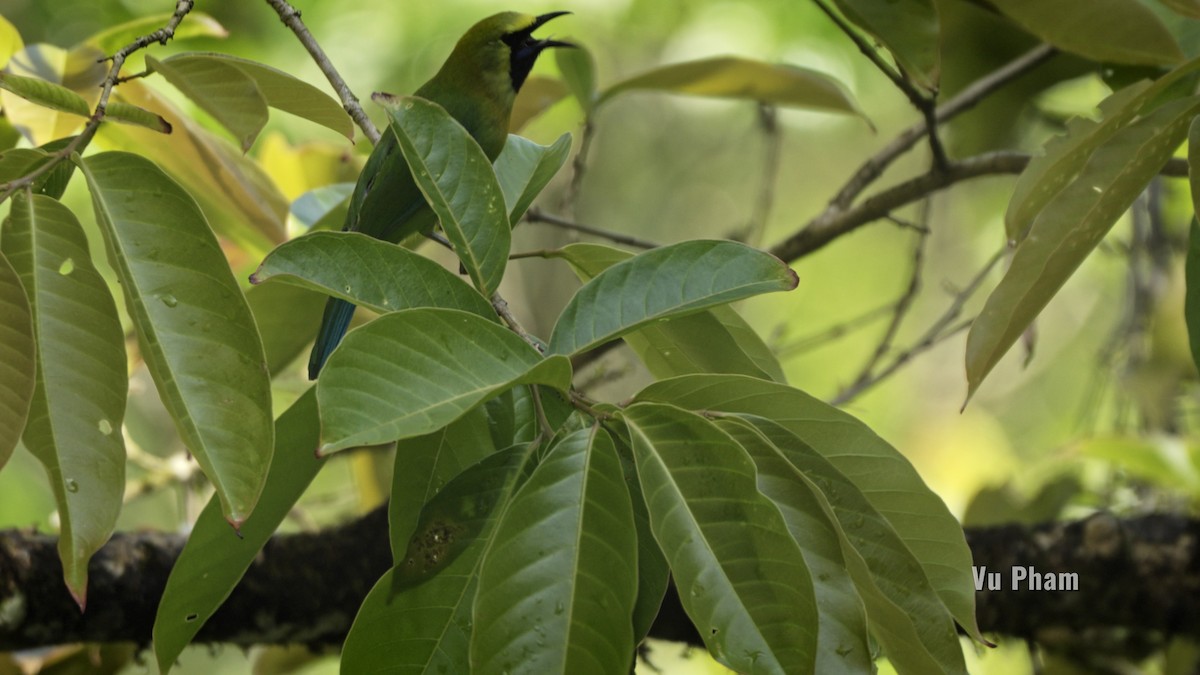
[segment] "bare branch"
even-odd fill
[[[355,96],[318,43],[301,20],[301,13],[284,0],[265,0],[274,8],[281,20],[297,37],[326,77],[338,95],[346,111],[373,144],[378,144],[381,134],[368,117]]]
[[[90,143],[106,115],[108,102],[114,88],[121,80],[120,71],[128,56],[156,42],[165,45],[174,35],[179,24],[194,6],[194,0],[177,0],[175,11],[164,26],[129,43],[107,58],[112,62],[108,73],[102,82],[99,100],[83,131],[61,149],[50,156],[49,160],[30,173],[0,185],[0,202],[4,201],[17,192],[33,185],[36,180],[62,162],[77,154],[82,154]]]
[[[882,174],[887,167],[922,138],[927,132],[931,122],[927,118],[907,129],[862,165],[840,190],[825,210],[814,222],[832,219],[838,212],[846,210],[861,193]],[[1028,52],[976,81],[950,100],[937,108],[934,118],[937,123],[944,123],[972,108],[989,95],[1014,79],[1031,70],[1055,54],[1055,50],[1047,45],[1042,45]]]
[[[838,394],[830,403],[836,406],[843,405],[885,380],[917,356],[944,340],[968,328],[974,319],[969,319],[955,324],[965,305],[980,287],[992,269],[1003,257],[1008,248],[1005,247],[992,256],[970,282],[955,295],[950,305],[945,311],[912,346],[896,355],[889,364],[876,372],[865,372],[851,385]]]
[[[606,239],[613,242],[643,249],[649,249],[658,248],[660,244],[628,235],[584,225],[562,218],[545,213],[538,209],[532,208],[525,215],[525,220],[532,223],[541,223]]]

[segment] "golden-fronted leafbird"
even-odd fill
[[[436,75],[416,91],[416,95],[439,104],[469,132],[493,162],[505,146],[514,99],[542,50],[552,47],[574,47],[570,43],[533,37],[532,32],[550,20],[569,12],[553,12],[537,16],[505,11],[478,22],[465,33]],[[392,133],[385,132],[369,157],[352,194],[344,230],[361,232],[383,240],[398,242],[415,233],[429,231],[437,220],[414,180]],[[310,356],[308,376],[315,380],[327,358],[346,332],[356,306],[342,299],[330,298],[326,306],[317,339]]]

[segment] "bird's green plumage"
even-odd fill
[[[505,145],[514,99],[540,52],[545,48],[572,45],[551,40],[539,40],[530,36],[533,30],[562,13],[558,12],[537,16],[505,11],[480,21],[464,34],[438,73],[414,94],[439,104],[469,132],[490,160],[494,161]],[[391,242],[398,242],[415,233],[430,231],[437,220],[416,184],[391,132],[385,131],[366,163],[351,198],[344,230],[361,232]],[[332,297],[327,304],[320,331],[309,361],[309,378],[315,379],[325,360],[344,334],[353,313],[353,304]]]

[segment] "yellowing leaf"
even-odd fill
[[[862,115],[858,106],[840,83],[828,75],[804,68],[781,64],[777,65],[735,56],[724,56],[664,66],[615,84],[601,94],[597,105],[627,91],[648,90],[713,97],[760,101],[777,105],[807,108]]]

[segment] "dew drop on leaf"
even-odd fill
[[[71,493],[77,493],[79,490],[79,486],[76,480],[68,478],[64,481],[66,490]]]
[[[157,297],[163,304],[170,308],[174,308],[178,305],[178,301],[176,297],[171,294],[163,294]]]

